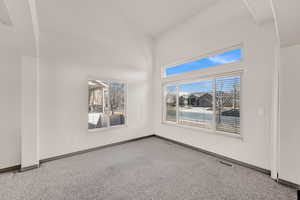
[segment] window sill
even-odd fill
[[[162,125],[164,125],[171,126],[179,128],[187,129],[196,131],[200,131],[205,133],[212,134],[221,135],[229,137],[238,139],[243,140],[243,138],[242,134],[237,134],[226,132],[220,131],[216,131],[209,129],[208,129],[197,127],[190,126],[178,124],[174,122],[175,123],[164,121],[163,120]]]
[[[102,128],[88,129],[88,132],[99,132],[113,130],[118,129],[125,128],[128,126],[126,124],[124,125],[113,126]]]

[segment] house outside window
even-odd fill
[[[164,94],[163,95],[163,123],[177,126],[197,128],[211,132],[228,134],[237,136],[241,136],[241,90],[242,70],[240,69],[242,48],[240,47],[236,49],[230,49],[221,53],[216,53],[202,59],[198,62],[199,71],[193,71],[193,73],[187,72],[187,67],[191,62],[194,69],[196,60],[194,60],[171,67],[172,69],[177,68],[176,76],[171,75],[167,76],[163,75],[162,81]],[[218,63],[213,66],[222,69],[220,73],[216,72],[217,70],[210,68],[212,64],[207,65],[209,62],[200,61],[207,58],[213,58]],[[184,70],[180,73],[180,66],[184,66]],[[164,69],[165,73],[170,67],[166,66]],[[202,69],[205,69],[205,75],[202,75]],[[235,70],[231,71],[233,65]]]
[[[123,81],[105,80],[89,80],[88,83],[88,129],[91,130],[101,129],[113,127],[124,126],[126,123],[126,85]]]

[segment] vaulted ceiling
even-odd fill
[[[118,22],[123,20],[123,24],[128,25],[145,34],[154,37],[184,21],[216,4],[222,0],[167,0],[83,0],[44,0],[42,1],[37,1],[37,6],[41,30],[55,30],[73,32],[91,32],[97,33],[98,30],[104,32],[110,30],[118,30],[119,27],[115,27],[116,25],[120,26]]]
[[[181,0],[125,0],[114,0],[116,7],[124,17],[129,21],[136,25],[140,28],[146,33],[154,37],[159,35],[159,34],[168,30],[194,16],[199,13],[204,11],[217,4],[220,0]]]
[[[96,37],[100,35],[105,35],[120,34],[119,29],[126,29],[141,33],[150,37],[155,38],[196,16],[203,18],[202,22],[199,26],[213,25],[220,20],[232,17],[237,17],[242,15],[253,18],[254,22],[260,25],[275,21],[277,25],[281,43],[283,46],[300,43],[300,13],[299,15],[300,4],[300,0],[291,0],[287,1],[279,0],[25,0],[21,1],[17,0],[0,0],[0,28],[13,25],[17,29],[22,30],[27,28],[24,26],[30,26],[30,18],[35,19],[35,17],[30,17],[32,10],[36,9],[37,14],[36,18],[39,22],[39,31],[54,32],[62,32],[68,34],[80,34],[89,37]],[[25,30],[19,35],[31,34],[35,31]],[[34,8],[24,4],[36,4]],[[23,20],[25,17],[27,21]]]

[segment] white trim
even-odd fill
[[[37,133],[37,157],[39,161],[40,157],[40,125],[40,59],[38,56],[36,59],[37,71],[36,84],[37,84],[36,88],[37,94],[36,99],[37,103],[36,108],[37,108],[36,113],[37,117],[36,121],[37,121],[36,127]],[[38,166],[39,166],[39,162],[38,161]]]
[[[272,112],[271,131],[272,129],[271,136],[271,178],[276,179],[278,180],[279,176],[280,168],[280,117],[280,49],[281,45],[280,34],[277,15],[276,14],[275,8],[273,0],[269,0],[271,7],[274,20],[276,37],[277,43],[275,47],[275,65],[273,77],[274,81],[273,82],[273,107]]]
[[[199,56],[186,59],[182,59],[176,62],[165,64],[160,66],[161,74],[161,85],[163,93],[162,96],[162,124],[174,125],[177,127],[186,127],[207,132],[220,134],[230,136],[238,137],[243,140],[242,121],[243,117],[242,98],[242,87],[244,56],[244,47],[243,43],[241,43],[227,48],[225,48],[208,53]],[[213,120],[213,129],[208,129],[190,126],[179,124],[179,118],[178,113],[179,105],[179,84],[192,82],[199,81],[204,81],[207,80],[212,80],[213,82]],[[215,115],[215,84],[216,78],[227,77],[230,76],[240,76],[240,133],[237,135],[233,133],[218,131],[216,130]],[[171,66],[179,65],[197,60],[211,56],[213,56],[230,51],[236,49],[241,49],[241,60],[236,62],[225,64],[218,65],[218,67],[210,67],[199,70],[196,70],[179,74],[173,75],[166,77],[165,74],[165,69]],[[165,87],[172,85],[177,86],[177,92],[176,96],[177,100],[176,113],[176,122],[166,121],[166,112],[165,91]]]
[[[161,86],[161,101],[162,99],[161,103],[162,101],[161,106],[161,110],[162,112],[161,119],[162,123],[164,121],[166,121],[166,106],[164,105],[165,103],[165,87]]]
[[[205,58],[212,56],[213,56],[227,52],[232,50],[239,49],[239,48],[242,49],[241,57],[241,61],[233,62],[234,63],[222,64],[221,64],[217,66],[222,66],[235,63],[239,63],[243,61],[243,43],[239,43],[241,44],[234,45],[230,47],[217,50],[207,53],[203,54],[200,56],[193,57],[189,58],[185,58],[177,60],[177,61],[161,65],[161,77],[162,79],[170,77],[176,77],[184,75],[191,72],[201,71],[204,69],[198,70],[194,70],[189,72],[185,72],[181,74],[172,75],[167,77],[165,74],[165,69],[172,66],[175,66],[191,62]],[[208,68],[203,68],[205,69],[209,69],[210,67]]]
[[[38,58],[40,55],[40,30],[38,17],[37,10],[36,0],[28,0],[29,7],[31,16],[32,25],[33,29],[33,33],[35,41],[36,55]]]
[[[251,15],[256,23],[259,23],[259,21],[257,17],[257,15],[255,11],[255,9],[253,9],[253,7],[249,4],[248,0],[243,0],[244,2],[244,3],[248,9]]]
[[[108,84],[108,90],[107,92],[108,96],[108,100],[109,99],[107,103],[108,107],[108,111],[107,112],[109,113],[105,113],[107,116],[106,115],[107,119],[107,127],[105,128],[109,129],[110,127],[110,116],[111,112],[110,107],[111,109],[110,98],[110,91],[111,81],[109,80],[107,80]],[[100,127],[99,129],[101,129]]]
[[[275,64],[273,76],[273,92],[272,90],[273,96],[272,108],[271,129],[271,176],[274,180],[275,179],[281,178],[276,174],[279,174],[280,170],[280,47],[279,43],[278,43],[275,48]]]
[[[88,129],[88,132],[100,132],[105,131],[112,130],[120,128],[126,128],[127,127],[126,123],[126,119],[125,121],[125,125],[110,126],[108,127],[98,128],[92,129]]]
[[[240,69],[235,70],[233,71],[229,71],[221,73],[214,73],[207,75],[197,76],[199,77],[186,78],[182,77],[181,79],[172,80],[164,81],[163,80],[162,85],[166,86],[167,85],[173,85],[178,83],[179,84],[187,83],[191,82],[200,81],[212,80],[213,77],[218,78],[226,77],[231,76],[242,76],[242,75],[244,72],[244,70],[240,68]]]
[[[244,140],[244,135],[243,126],[244,122],[243,101],[243,90],[244,92],[243,85],[243,72],[241,72],[240,75],[240,95],[239,99],[240,98],[239,102],[240,110],[240,135],[243,140]]]
[[[213,86],[212,84],[213,90],[213,122],[212,127],[213,125],[213,131],[216,132],[216,104],[215,106],[216,100],[216,78],[214,75],[213,80],[213,84],[212,82]]]
[[[161,123],[163,125],[175,127],[186,129],[197,131],[202,131],[200,132],[211,134],[222,135],[230,137],[233,137],[238,139],[243,140],[243,138],[241,134],[237,134],[221,131],[215,131],[211,129],[208,129],[194,126],[190,126],[181,124],[177,124],[169,121],[165,121]]]
[[[162,108],[163,113],[162,117],[162,121],[167,121],[166,118],[167,120],[167,112],[165,99],[166,97],[166,89],[168,86],[172,86],[176,87],[176,109],[179,107],[177,106],[178,100],[178,85],[176,84],[164,84],[166,85],[162,85],[162,103],[163,101]],[[169,121],[168,122],[177,124],[178,114],[178,110],[176,110],[176,122]]]
[[[162,79],[163,84],[164,83],[169,82],[174,82],[182,80],[186,80],[202,78],[208,77],[214,75],[222,75],[222,74],[226,75],[231,73],[235,73],[239,71],[244,71],[243,66],[243,62],[241,61],[238,62],[225,64],[222,65],[222,67],[215,67],[207,68],[195,71],[185,72],[187,73],[171,76]]]
[[[278,19],[278,16],[277,16],[274,4],[274,0],[269,0],[273,16],[274,20],[275,30],[277,42],[280,46],[281,45],[280,34]]]
[[[179,85],[177,82],[176,87],[176,123],[179,124]]]

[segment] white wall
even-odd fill
[[[40,82],[40,158],[42,159],[116,142],[146,135],[153,134],[152,119],[152,44],[150,39],[131,32],[127,30],[118,30],[119,32],[109,35],[98,35],[97,39],[88,38],[81,35],[74,35],[69,33],[41,32]],[[87,132],[87,80],[89,77],[125,80],[128,82],[128,103],[127,107],[128,115],[128,127],[95,132]]]
[[[249,16],[237,16],[223,20],[216,24],[206,25],[217,17],[213,11],[211,15],[206,15],[207,19],[200,16],[193,19],[173,30],[165,34],[157,40],[155,48],[155,61],[156,61],[154,81],[155,101],[155,133],[159,135],[192,145],[213,152],[270,170],[270,126],[272,103],[272,83],[274,64],[274,56],[275,35],[270,25],[262,28],[253,23]],[[243,140],[227,136],[207,133],[205,132],[182,128],[168,126],[161,123],[162,113],[160,69],[161,65],[175,62],[179,60],[200,56],[207,53],[234,45],[242,42],[244,46],[243,51],[244,60],[242,66],[244,70],[244,74],[242,80],[242,128]],[[220,69],[214,68],[214,72]]]
[[[281,60],[280,83],[280,146],[279,161],[280,159],[279,168],[279,178],[295,183],[300,184],[300,158],[299,160],[300,146],[299,144],[300,138],[299,130],[300,126],[300,107],[298,106],[300,101],[299,86],[300,62],[299,58],[300,52],[300,45],[297,45],[281,49]]]
[[[64,24],[64,17],[59,20],[53,19],[51,12],[47,12],[49,16],[41,20],[45,26],[41,28],[41,47],[39,93],[40,108],[39,133],[40,159],[46,158],[85,149],[90,148],[154,133],[177,140],[217,153],[264,168],[270,169],[270,125],[272,104],[272,80],[274,64],[274,53],[275,39],[272,29],[257,27],[248,16],[238,16],[232,11],[239,10],[238,13],[245,13],[241,7],[233,7],[225,2],[213,14],[206,12],[201,16],[192,19],[162,36],[156,41],[155,50],[155,68],[152,72],[152,40],[139,34],[132,32],[126,23],[106,17],[101,20],[110,22],[103,26],[97,26],[97,32],[93,32],[95,24],[99,19],[95,17],[93,23],[79,16],[80,21],[74,20],[72,12]],[[244,59],[243,64],[244,71],[243,82],[242,132],[243,140],[221,135],[209,134],[204,132],[161,125],[161,94],[160,65],[203,54],[243,42]],[[1,75],[0,124],[0,169],[14,165],[20,164],[20,106],[20,57],[15,49],[6,42],[10,35],[7,31],[4,38],[1,31],[0,52]],[[88,77],[120,79],[128,81],[128,127],[98,132],[87,132],[87,81]],[[8,81],[10,85],[15,90],[8,90]],[[59,23],[59,26],[52,26],[51,22]],[[226,18],[222,10],[227,10]],[[287,145],[290,138],[285,138]],[[262,110],[264,115],[258,115]],[[281,152],[283,157],[286,152]],[[285,170],[290,170],[289,165]],[[284,176],[289,178],[289,173]],[[48,9],[47,4],[44,9]]]
[[[1,46],[0,49],[0,109],[0,169],[20,164],[20,74],[21,76],[20,67],[20,57],[17,50],[15,48],[11,48],[7,46]]]

